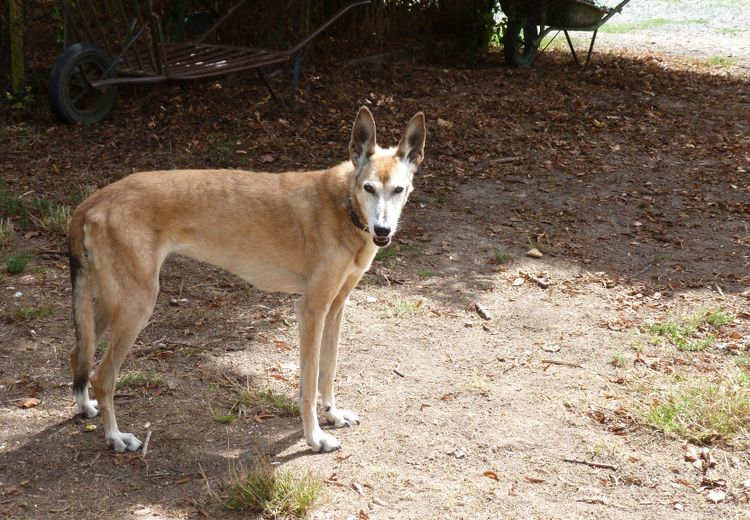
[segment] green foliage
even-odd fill
[[[24,113],[28,112],[34,105],[35,99],[31,86],[27,86],[15,93],[8,91],[5,92],[5,101],[10,108],[15,112]]]
[[[713,345],[715,338],[714,332],[733,321],[732,316],[720,309],[719,310],[699,312],[652,325],[649,329],[652,333],[665,338],[672,342],[679,349],[685,351],[699,351],[707,349]]]
[[[691,375],[683,380],[676,379],[670,384],[652,393],[648,397],[650,404],[645,410],[644,417],[647,423],[656,429],[670,435],[677,435],[692,441],[704,444],[719,440],[727,441],[739,435],[747,435],[750,422],[750,379],[739,372],[715,380]]]
[[[134,373],[128,374],[119,380],[116,385],[116,389],[119,390],[123,388],[145,388],[162,386],[164,383],[163,379],[152,369],[148,369],[145,373]]]
[[[257,466],[241,475],[237,474],[231,478],[227,498],[221,504],[228,509],[259,513],[275,517],[286,517],[291,516],[300,518],[306,515],[315,503],[324,487],[323,482],[315,478],[309,473],[297,475],[290,471],[284,470],[275,471],[271,464],[265,463]]]
[[[33,254],[27,251],[22,251],[5,258],[5,266],[8,273],[13,275],[22,273],[26,268]]]

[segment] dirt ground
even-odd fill
[[[358,106],[366,103],[374,111],[382,144],[394,143],[411,114],[424,109],[429,123],[426,155],[391,255],[378,260],[351,297],[343,328],[337,387],[338,403],[361,413],[362,425],[336,432],[343,450],[327,455],[312,454],[302,439],[300,419],[251,410],[228,426],[215,420],[232,406],[231,380],[295,396],[298,373],[293,296],[261,293],[222,271],[179,258],[167,260],[155,314],[123,366],[123,374],[153,371],[162,384],[121,390],[116,400],[121,429],[150,439],[148,453],[114,455],[106,449],[98,422],[75,419],[67,354],[73,342],[68,274],[62,238],[28,227],[1,251],[34,250],[31,266],[21,275],[3,274],[0,292],[0,515],[9,518],[247,518],[216,506],[232,469],[267,455],[278,467],[311,472],[327,483],[313,518],[749,518],[750,440],[746,431],[708,444],[714,466],[700,469],[686,455],[686,440],[650,429],[639,417],[649,391],[678,374],[687,379],[725,374],[750,348],[750,229],[750,97],[747,78],[692,62],[627,53],[598,52],[591,67],[578,69],[564,53],[545,53],[530,71],[509,70],[495,57],[473,70],[450,65],[338,65],[305,68],[298,102],[287,109],[274,104],[252,74],[212,82],[122,89],[112,120],[89,128],[56,125],[45,106],[4,125],[0,140],[0,171],[12,192],[68,205],[87,186],[102,186],[133,171],[162,168],[227,167],[274,171],[324,167],[345,159],[351,123]],[[684,313],[721,308],[735,318],[707,350],[692,353],[654,342],[647,325]],[[29,396],[41,403],[25,409],[18,405]],[[524,255],[533,246],[544,254],[540,259]],[[717,502],[708,498],[717,489],[726,495]]]

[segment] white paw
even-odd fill
[[[319,429],[312,432],[307,438],[307,442],[308,444],[314,452],[322,452],[326,453],[340,449],[341,446],[338,440],[333,436]]]
[[[354,425],[358,425],[360,422],[359,416],[355,413],[348,410],[331,408],[323,413],[324,416],[328,422],[337,428],[344,427],[350,427]]]
[[[87,401],[79,403],[77,407],[80,415],[85,418],[93,418],[99,415],[98,402],[95,400],[87,400]]]
[[[118,431],[111,435],[107,435],[106,438],[107,444],[113,448],[116,452],[135,451],[141,447],[143,443],[131,433],[123,433]]]

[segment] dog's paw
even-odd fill
[[[77,409],[78,413],[81,417],[90,419],[96,417],[99,413],[98,402],[95,400],[87,400],[78,404]]]
[[[339,441],[333,436],[319,429],[317,431],[313,431],[311,435],[306,439],[308,444],[314,452],[323,452],[325,453],[337,450],[341,448]]]
[[[360,419],[358,415],[351,411],[343,409],[329,409],[323,413],[326,420],[336,428],[349,427],[360,424]]]
[[[121,453],[127,451],[135,451],[141,448],[142,442],[132,434],[128,433],[123,433],[118,431],[111,435],[107,435],[106,438],[107,444],[113,448],[116,452]]]

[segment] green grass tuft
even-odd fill
[[[421,278],[425,279],[437,276],[437,272],[433,270],[428,268],[429,269],[424,269],[419,271],[418,276]]]
[[[687,316],[652,325],[649,329],[651,333],[665,338],[672,342],[679,349],[685,351],[700,351],[709,348],[714,344],[715,336],[711,331],[715,331],[733,322],[733,317],[720,309],[712,311],[695,313]]]
[[[214,414],[213,417],[215,421],[226,425],[231,424],[236,421],[238,417],[232,414]]]
[[[300,415],[299,407],[294,399],[270,389],[260,389],[243,387],[238,383],[234,383],[233,386],[236,393],[234,409],[238,405],[243,405],[247,407],[258,407],[270,412],[283,415],[296,417]]]
[[[26,251],[22,251],[5,258],[5,265],[6,269],[9,274],[20,274],[25,270],[32,257],[31,253]]]
[[[17,310],[16,314],[19,319],[28,321],[45,317],[49,314],[51,310],[49,306],[45,305],[41,305],[43,306],[35,307],[21,308]]]
[[[387,317],[396,318],[403,318],[413,316],[423,312],[422,301],[414,302],[402,299],[398,299],[384,310]]]
[[[275,518],[290,516],[300,518],[306,515],[312,508],[324,487],[323,482],[315,478],[309,473],[297,475],[287,470],[279,470],[275,471],[273,467],[266,463],[253,468],[241,475],[236,474],[230,480],[227,498],[221,504],[228,509],[265,514]]]
[[[499,250],[495,250],[493,254],[493,261],[498,264],[502,265],[506,264],[510,262],[512,258],[511,254],[507,252]]]
[[[675,379],[672,383],[648,395],[649,404],[643,414],[645,422],[657,430],[669,435],[676,435],[697,443],[706,444],[718,441],[728,441],[736,437],[747,437],[750,423],[750,378],[742,372],[735,373],[717,380],[692,375],[682,380]]]
[[[123,377],[117,382],[116,387],[117,391],[123,388],[150,388],[162,386],[164,383],[163,379],[152,369],[148,369],[145,373],[134,373],[128,374]]]

